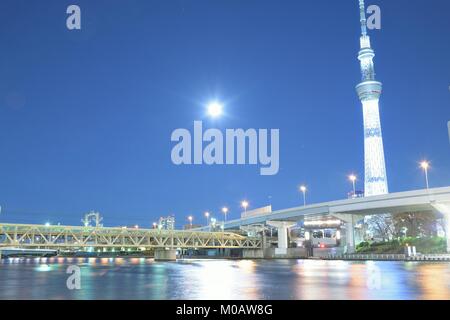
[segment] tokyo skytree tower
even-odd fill
[[[382,90],[382,84],[375,80],[375,75],[373,59],[375,55],[370,43],[370,38],[367,34],[367,24],[364,0],[359,0],[361,28],[360,47],[358,58],[360,62],[362,77],[362,82],[356,86],[356,89],[363,108],[364,130],[364,150],[365,172],[365,196],[370,196],[384,194],[388,193],[388,189],[381,126],[379,112],[379,100]]]

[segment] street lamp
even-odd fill
[[[153,229],[156,229],[157,228],[157,224],[158,223],[154,222],[153,222],[152,226],[153,224]]]
[[[300,185],[300,190],[303,194],[303,198],[304,206],[306,206],[306,193],[307,189],[306,186],[302,185],[301,187]]]
[[[207,222],[206,226],[210,225],[209,224],[209,218],[210,214],[207,210],[207,212],[205,212],[205,215]]]
[[[246,214],[247,208],[249,205],[248,201],[245,200],[241,202],[241,205],[244,209],[245,214]]]
[[[353,188],[353,196],[355,199],[356,195],[356,182],[357,178],[356,175],[352,174],[349,176],[349,180],[352,182]]]
[[[225,222],[227,221],[227,214],[229,210],[227,207],[223,207],[222,210],[223,214],[224,212]]]
[[[191,230],[192,228],[192,224],[193,218],[194,217],[190,216],[188,218],[190,225]]]
[[[426,188],[429,189],[428,173],[428,169],[430,166],[428,161],[422,161],[421,164],[420,163],[422,169],[424,170],[426,182]]]

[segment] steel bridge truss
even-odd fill
[[[0,249],[4,247],[37,248],[72,250],[90,248],[117,249],[121,250],[130,249],[148,250],[154,248],[188,249],[205,248],[225,248],[258,249],[262,246],[261,239],[248,237],[228,232],[206,232],[194,231],[124,228],[69,226],[57,226],[14,224],[0,224]]]

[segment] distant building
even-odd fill
[[[167,217],[160,217],[158,225],[158,228],[164,230],[174,230],[175,228],[175,217],[173,216],[169,216]]]
[[[351,199],[356,198],[360,198],[364,197],[364,191],[358,190],[356,192],[350,191],[352,192],[348,192],[348,198]]]

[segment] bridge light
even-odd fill
[[[311,226],[320,227],[328,227],[337,226],[341,225],[341,220],[337,219],[332,219],[328,220],[314,220],[304,221],[304,226],[313,227]]]
[[[45,225],[47,227],[49,227],[51,224],[48,222],[46,222]]]
[[[193,216],[188,216],[189,224],[190,222],[190,226],[192,229],[192,226]]]
[[[353,198],[356,198],[356,182],[357,178],[356,175],[352,174],[348,177],[351,182],[352,182],[353,188]]]
[[[241,205],[244,209],[245,214],[247,210],[247,208],[249,205],[248,201],[245,200],[241,202]]]
[[[227,207],[223,207],[222,210],[223,214],[224,212],[225,222],[227,221],[227,214],[229,210]]]
[[[427,161],[422,161],[421,163],[421,167],[425,170],[427,170],[429,167],[429,162]]]
[[[422,161],[420,165],[423,170],[424,170],[426,183],[426,189],[429,189],[428,172],[428,168],[429,170],[430,165],[428,161],[424,160],[425,161]]]
[[[209,224],[209,218],[210,214],[207,210],[204,214],[206,218],[206,223],[207,221],[206,226],[210,225]]]
[[[300,188],[300,190],[303,194],[303,203],[305,207],[306,205],[306,193],[307,189],[305,185],[301,185]]]

